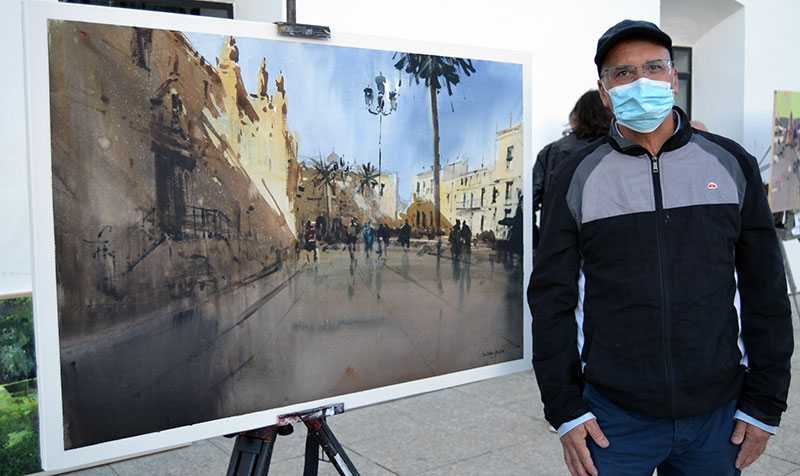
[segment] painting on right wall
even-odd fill
[[[769,202],[773,212],[780,212],[800,209],[800,154],[798,150],[800,146],[800,92],[784,91],[774,91],[773,137],[770,168]]]

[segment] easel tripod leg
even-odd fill
[[[313,437],[317,445],[312,446],[307,439],[306,448],[306,463],[308,463],[309,456],[309,450],[312,450],[316,459],[317,451],[316,446],[321,447],[341,476],[361,476],[349,458],[328,426],[324,417],[304,421],[309,433],[309,440]],[[316,471],[313,473],[304,472],[304,476],[316,476]]]
[[[303,476],[318,476],[319,458],[319,444],[311,431],[309,430],[306,438],[305,449],[304,469]]]
[[[237,436],[230,462],[228,469],[227,476],[267,476],[269,471],[269,467],[277,433],[277,427],[267,427],[253,432],[259,432],[260,436],[253,436],[245,434],[241,434]]]

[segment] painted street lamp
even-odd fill
[[[379,196],[383,196],[383,186],[381,182],[382,149],[381,145],[382,133],[382,117],[389,115],[397,109],[398,91],[400,84],[399,80],[396,89],[388,91],[388,106],[386,100],[387,79],[380,73],[375,77],[375,81],[377,89],[377,101],[375,101],[375,93],[371,87],[367,86],[364,90],[364,95],[366,107],[368,112],[379,117],[379,147],[378,174]],[[372,107],[373,102],[376,102],[375,107]]]

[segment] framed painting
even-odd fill
[[[26,2],[26,62],[34,259],[34,298],[38,357],[43,467],[50,470],[274,424],[278,416],[336,402],[350,409],[531,368],[530,319],[522,292],[530,269],[523,195],[530,173],[530,54],[337,34],[327,41],[279,37],[273,25],[76,5]]]

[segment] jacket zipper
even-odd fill
[[[665,212],[663,208],[662,193],[659,175],[659,155],[650,156],[652,163],[652,177],[654,186],[655,198],[657,247],[660,277],[661,305],[662,342],[664,346],[666,380],[668,392],[667,399],[670,415],[675,419],[675,389],[671,351],[671,336],[669,294],[669,285],[666,266],[667,260],[665,249],[663,224]]]

